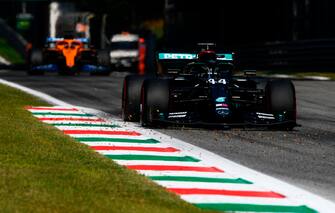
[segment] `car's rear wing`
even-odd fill
[[[161,52],[157,53],[157,59],[159,67],[162,70],[159,72],[176,73],[183,69],[188,63],[195,61],[197,61],[198,57],[198,54],[192,53],[174,53]],[[217,56],[217,60],[223,62],[232,62],[233,60],[233,53],[218,53]]]
[[[187,53],[158,53],[158,60],[196,60],[197,58],[197,54]]]
[[[193,53],[158,53],[158,57],[157,57],[159,61],[164,60],[196,60],[198,57],[198,55]],[[232,61],[233,59],[233,53],[217,53],[217,60],[224,61]]]
[[[176,74],[178,73],[189,63],[197,60],[197,54],[191,53],[173,53],[159,52],[161,53],[157,53],[156,60],[157,58],[158,68],[158,72],[161,73],[168,74],[166,73],[172,74]]]

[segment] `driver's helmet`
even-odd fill
[[[206,50],[204,51],[200,51],[202,52],[198,53],[198,58],[199,62],[208,63],[210,63],[211,64],[216,62],[217,60],[217,56],[215,52],[210,50]]]

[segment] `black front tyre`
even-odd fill
[[[153,127],[163,123],[159,123],[159,119],[164,119],[165,114],[168,112],[169,98],[169,81],[160,79],[150,79],[145,81],[144,82],[142,87],[141,102],[141,111],[140,122],[142,126],[147,127]]]
[[[266,93],[266,105],[268,112],[275,114],[282,114],[284,117],[284,124],[274,127],[277,129],[288,130],[292,130],[296,125],[296,100],[295,89],[293,83],[289,80],[274,80],[268,82],[265,89]]]
[[[135,122],[140,120],[140,110],[141,90],[143,81],[148,78],[147,76],[135,75],[129,75],[125,77],[123,85],[122,98],[122,117],[124,121],[130,121]]]

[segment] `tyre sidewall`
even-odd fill
[[[145,79],[149,78],[148,76],[134,75],[129,75],[125,77],[123,85],[122,94],[122,116],[123,120],[128,121],[139,121],[140,119],[140,109],[141,95],[141,91],[142,85]]]
[[[153,127],[158,125],[157,121],[161,113],[165,114],[168,112],[169,100],[169,81],[160,79],[152,79],[148,80],[145,80],[142,87],[141,94],[141,126],[148,126]]]
[[[289,80],[273,80],[268,82],[265,89],[266,91],[266,108],[269,113],[277,114],[278,113],[286,113],[286,120],[291,121],[295,123],[296,119],[296,100],[295,89],[293,83]]]

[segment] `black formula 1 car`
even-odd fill
[[[295,88],[290,80],[279,80],[256,77],[255,71],[245,71],[243,75],[233,75],[233,53],[219,54],[211,50],[207,49],[196,54],[164,53],[158,53],[158,59],[160,70],[156,76],[128,75],[124,80],[122,100],[122,113],[124,121],[140,121],[142,126],[152,127],[163,124],[200,125],[229,126],[268,126],[274,128],[292,130],[296,125],[296,105]]]
[[[110,72],[109,62],[110,60],[108,52],[103,50],[96,50],[90,46],[87,38],[56,38],[48,37],[44,49],[33,49],[30,53],[28,58],[28,62],[29,66],[28,73],[30,75],[40,75],[47,71],[48,72],[57,72],[61,74],[75,74],[81,72],[88,72],[92,74],[99,74],[108,75]]]

